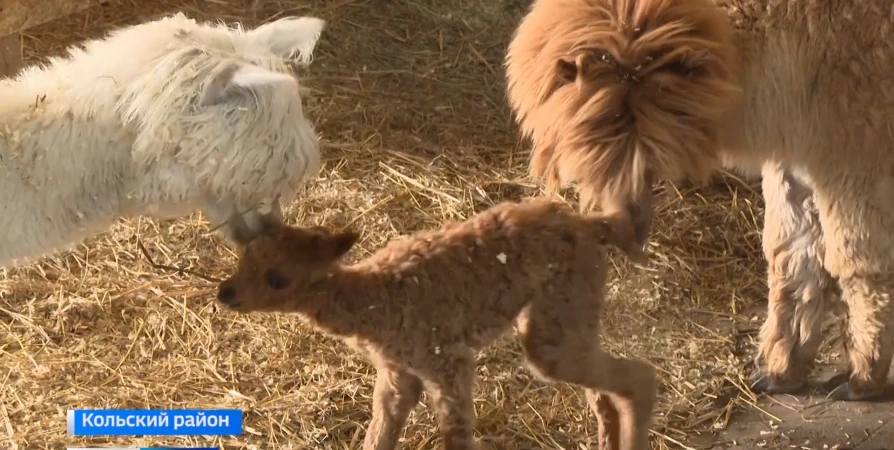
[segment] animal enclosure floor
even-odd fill
[[[730,415],[726,426],[713,433],[707,433],[692,437],[685,445],[694,449],[729,450],[779,449],[818,450],[894,450],[894,370],[889,378],[889,386],[883,399],[875,402],[843,402],[826,400],[828,390],[823,384],[844,366],[843,361],[830,362],[827,357],[824,364],[819,364],[810,378],[808,389],[797,395],[761,395],[752,402],[742,402]],[[829,319],[824,328],[824,335],[831,337],[823,347],[823,354],[835,354],[835,336],[840,336],[834,319]],[[762,319],[766,313],[755,306],[746,312]]]
[[[882,402],[830,402],[825,399],[825,394],[820,388],[811,394],[795,396],[783,395],[762,398],[757,407],[737,414],[726,429],[715,436],[709,448],[720,450],[787,449],[887,450],[894,448],[894,392],[890,392]],[[692,440],[689,445],[702,448],[696,440]],[[825,370],[825,375],[832,375],[833,371]],[[826,378],[817,378],[818,382]]]
[[[219,279],[228,275],[236,259],[200,213],[179,220],[121,219],[113,228],[70,249],[15,269],[0,271],[0,450],[60,449],[69,446],[220,446],[228,450],[343,450],[359,448],[369,417],[374,374],[369,364],[339,343],[307,330],[295,317],[271,314],[241,315],[220,310],[214,302],[215,285],[188,275],[155,270],[140,252],[140,241],[159,264],[178,265]],[[330,22],[302,82],[312,91],[305,110],[320,134],[324,165],[317,179],[285,210],[288,223],[354,228],[363,235],[350,259],[362,258],[396,236],[439,226],[445,220],[461,220],[500,201],[541,194],[526,174],[528,146],[521,141],[506,102],[503,63],[505,50],[529,0],[117,0],[27,31],[24,36],[25,62],[37,63],[86,38],[100,37],[109,30],[180,11],[193,18],[254,26],[285,15],[316,15]],[[692,448],[705,436],[747,425],[752,405],[743,368],[752,353],[766,303],[765,267],[760,242],[763,206],[758,183],[725,175],[702,187],[665,184],[656,188],[656,217],[649,264],[638,268],[615,256],[602,332],[603,347],[616,355],[648,361],[658,369],[661,385],[652,430],[653,450]],[[582,450],[594,446],[597,425],[580,390],[538,383],[520,366],[520,346],[509,338],[481,355],[475,392],[476,432],[487,448],[498,450]],[[105,437],[72,439],[66,436],[66,409],[73,408],[242,408],[245,434],[237,437]],[[420,405],[411,416],[402,442],[405,450],[433,449],[439,442],[432,413]],[[834,346],[827,346],[824,357],[834,357]]]

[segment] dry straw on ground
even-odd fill
[[[281,315],[238,315],[219,310],[213,303],[214,285],[197,277],[154,270],[140,252],[138,238],[158,263],[181,265],[217,278],[224,276],[235,258],[199,215],[178,221],[122,220],[115,228],[68,251],[0,275],[0,449],[61,448],[66,445],[220,445],[227,449],[357,449],[368,419],[373,369],[338,343],[310,332],[294,318]],[[284,15],[317,15],[330,21],[306,81],[314,93],[308,109],[324,139],[325,167],[313,186],[287,211],[290,223],[354,227],[364,233],[360,248],[366,253],[394,236],[436,226],[444,219],[461,219],[500,200],[539,194],[525,174],[526,154],[506,105],[501,64],[505,48],[527,0],[317,0],[311,1],[119,0],[28,31],[25,42],[29,63],[60,52],[66,45],[116,28],[180,10],[192,17],[252,25]],[[605,324],[605,346],[620,355],[643,358],[658,366],[663,383],[653,429],[654,448],[691,448],[729,420],[737,407],[752,402],[742,378],[743,349],[751,351],[759,320],[746,310],[762,310],[765,301],[764,264],[760,255],[760,204],[756,189],[727,177],[702,190],[663,187],[649,266],[634,269],[619,257]],[[579,391],[537,383],[519,366],[519,346],[511,340],[481,355],[477,393],[478,432],[491,449],[584,449],[593,444],[596,424]],[[72,407],[123,408],[231,407],[245,409],[245,435],[233,438],[66,438],[65,410]],[[406,432],[405,449],[431,448],[437,441],[433,416],[418,407]]]

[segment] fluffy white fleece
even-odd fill
[[[106,229],[119,217],[142,215],[173,219],[201,209],[212,222],[225,223],[226,236],[239,243],[256,235],[268,220],[281,220],[279,201],[292,199],[301,183],[320,169],[320,157],[314,129],[303,112],[299,86],[292,63],[307,65],[326,22],[313,17],[289,17],[248,30],[195,21],[181,14],[115,31],[103,39],[88,41],[44,65],[25,69],[14,78],[0,80],[0,265],[9,266],[67,248]]]

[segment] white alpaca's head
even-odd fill
[[[129,44],[134,55],[130,75],[121,90],[117,108],[127,125],[136,131],[133,160],[142,180],[131,195],[140,202],[173,212],[178,207],[198,207],[204,211],[212,222],[226,222],[224,229],[228,237],[239,244],[244,244],[273,222],[281,222],[280,201],[291,199],[305,179],[316,174],[320,167],[319,151],[314,128],[304,114],[301,94],[305,91],[294,71],[296,67],[308,65],[325,23],[322,19],[307,17],[281,19],[250,30],[196,22],[179,14],[117,32],[105,41],[121,53]],[[266,207],[272,208],[270,213],[259,212]]]

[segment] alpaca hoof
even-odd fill
[[[850,377],[850,373],[839,373],[829,378],[823,386],[826,391],[831,392],[842,385],[842,384],[846,384]]]
[[[772,382],[770,375],[764,375],[753,381],[750,387],[751,391],[755,393],[780,394],[791,394],[796,393],[802,389],[804,385],[803,383],[797,383],[783,384]]]
[[[767,373],[764,369],[758,369],[751,375],[750,382],[751,380],[750,388],[752,392],[757,393],[780,394],[790,394],[798,392],[804,387],[805,383],[803,380],[795,380],[787,382],[780,382],[779,378]]]
[[[855,388],[855,384],[851,382],[846,374],[840,374],[831,378],[825,385],[832,388],[826,398],[830,400],[841,401],[864,401],[873,400],[881,397],[883,393],[883,389],[859,389]],[[840,381],[836,386],[835,381]]]
[[[770,380],[769,375],[765,375],[760,373],[761,372],[757,372],[751,376],[750,390],[755,393],[763,393],[768,392],[770,385]]]

